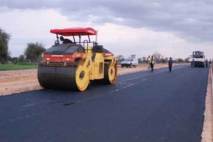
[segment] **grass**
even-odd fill
[[[14,64],[10,63],[12,64],[0,64],[0,71],[12,70],[16,70],[29,69],[33,69],[37,68],[37,65],[35,64],[25,64],[17,63],[19,64]]]

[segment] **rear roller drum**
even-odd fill
[[[114,65],[112,64],[106,63],[104,67],[104,79],[103,80],[105,84],[115,84],[117,79],[117,67],[115,63]]]
[[[86,69],[84,66],[79,65],[77,69],[76,70],[74,77],[72,86],[73,86],[75,90],[81,91],[85,91],[88,87],[90,82],[89,76],[89,72],[87,67]]]

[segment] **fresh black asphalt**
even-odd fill
[[[159,69],[152,73],[147,71],[125,75],[119,77],[117,85],[113,86],[106,86],[94,84],[85,92],[81,93],[68,91],[44,90],[36,91],[8,96],[4,96],[0,97],[0,142],[200,142],[203,122],[203,117],[205,102],[205,96],[207,84],[208,70],[201,68],[191,68],[188,66],[176,66],[173,72],[169,73],[167,69]]]

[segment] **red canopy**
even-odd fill
[[[88,27],[86,28],[73,28],[57,29],[51,29],[50,32],[56,34],[64,36],[68,36],[83,35],[96,35],[97,33],[97,31],[92,28]]]

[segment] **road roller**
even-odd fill
[[[48,49],[43,53],[40,61],[38,67],[38,80],[40,84],[43,88],[50,89],[69,89],[79,91],[85,91],[93,80],[103,84],[107,84],[112,85],[116,83],[117,77],[117,63],[116,59],[113,54],[108,50],[102,47],[104,45],[99,45],[97,41],[97,31],[92,28],[88,27],[86,28],[75,28],[55,29],[51,29],[49,32],[56,35],[56,39],[54,45]]]

